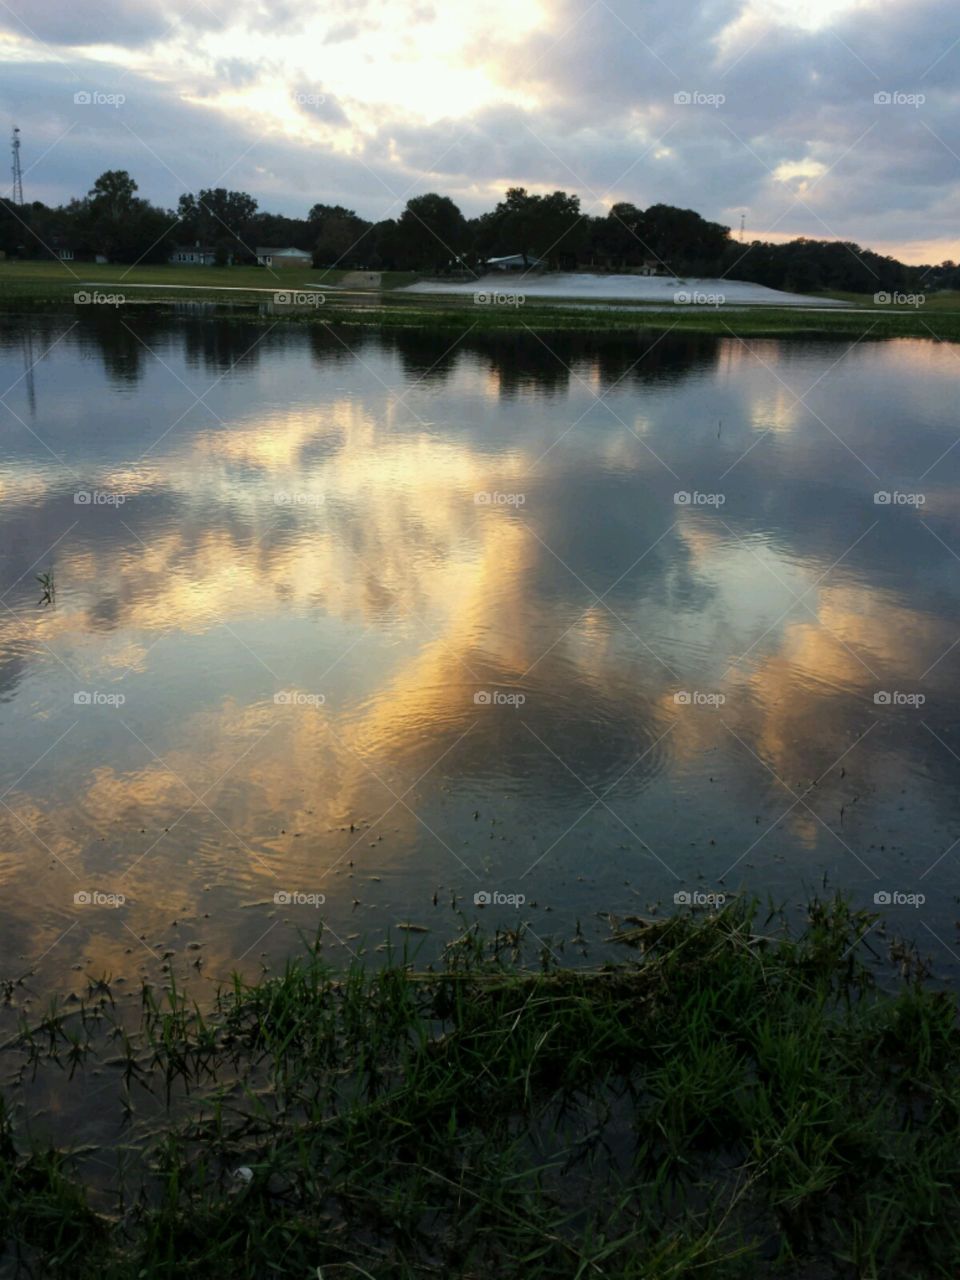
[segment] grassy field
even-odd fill
[[[434,971],[418,971],[404,958],[335,975],[315,943],[280,976],[222,989],[213,1010],[204,1015],[177,991],[142,991],[138,1027],[126,1026],[106,980],[91,981],[88,1001],[26,1025],[3,1046],[7,1068],[23,1083],[42,1071],[62,1071],[63,1113],[82,1102],[93,1083],[127,1123],[114,1184],[103,1186],[106,1149],[69,1154],[26,1139],[27,1119],[7,1101],[0,1127],[0,1209],[8,1273],[106,1280],[264,1277],[504,1280],[630,1280],[956,1277],[960,1272],[960,1039],[955,998],[932,990],[915,955],[898,947],[882,989],[868,953],[883,937],[871,918],[837,901],[812,903],[803,935],[791,937],[780,917],[734,901],[718,914],[611,923],[627,959],[597,967],[558,967],[547,952],[529,955],[521,931],[485,939],[472,927],[451,943]],[[99,1167],[95,1196],[82,1171]]]
[[[720,309],[669,305],[642,311],[609,305],[589,306],[532,300],[520,306],[478,304],[469,296],[405,294],[400,287],[417,278],[411,273],[383,273],[380,290],[336,291],[346,272],[295,268],[273,273],[254,267],[215,268],[161,266],[128,268],[120,265],[60,264],[49,262],[1,262],[0,267],[0,309],[32,305],[74,304],[74,294],[93,289],[124,296],[126,308],[146,302],[166,304],[187,299],[215,303],[226,314],[250,314],[252,308],[272,305],[274,293],[299,291],[312,284],[330,287],[321,306],[282,304],[270,316],[298,322],[375,327],[423,327],[461,333],[466,329],[606,332],[627,330],[660,333],[671,329],[746,337],[819,336],[857,339],[909,337],[960,342],[960,294],[933,295],[920,307],[906,305],[874,307],[871,295],[823,295],[850,303],[852,310],[840,312],[762,306]],[[508,290],[511,282],[497,281],[498,288]]]
[[[213,293],[223,289],[253,292],[298,289],[310,284],[338,285],[348,273],[342,270],[293,267],[271,270],[254,266],[216,267],[157,265],[94,264],[83,262],[60,263],[49,261],[0,261],[0,303],[5,298],[33,298],[41,300],[59,300],[70,297],[87,283],[115,292],[130,291],[131,299],[136,296],[163,298],[165,287],[186,286]],[[380,286],[388,290],[417,279],[414,273],[384,272]],[[142,286],[157,286],[152,292]]]

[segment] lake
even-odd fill
[[[171,971],[197,985],[279,964],[323,923],[332,957],[397,943],[434,949],[479,916],[489,928],[528,925],[539,944],[570,958],[618,919],[741,892],[792,904],[840,888],[918,942],[940,972],[958,961],[955,842],[960,838],[960,468],[957,348],[930,341],[778,341],[705,336],[386,333],[130,306],[4,316],[0,324],[0,661],[1,978],[29,973],[32,994],[81,992],[91,974],[130,982]]]

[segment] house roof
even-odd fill
[[[310,251],[293,247],[256,247],[256,256],[294,256],[311,257]]]

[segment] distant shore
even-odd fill
[[[798,336],[852,339],[910,338],[960,342],[960,293],[933,294],[918,303],[876,305],[871,296],[824,294],[822,305],[672,304],[625,304],[600,299],[526,298],[521,277],[485,278],[469,293],[414,292],[404,289],[417,278],[410,273],[382,273],[380,289],[344,289],[340,283],[350,273],[301,268],[271,275],[261,268],[177,267],[0,262],[0,309],[9,311],[30,304],[76,307],[78,317],[98,306],[124,314],[148,303],[172,308],[186,301],[212,304],[225,316],[259,317],[268,312],[270,320],[371,327],[417,327],[460,332],[466,329],[605,332],[624,331],[709,333],[736,338]]]

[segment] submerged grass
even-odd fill
[[[43,1057],[76,1064],[86,1037],[123,1046],[110,1061],[118,1107],[133,1115],[148,1097],[164,1114],[144,1148],[135,1194],[119,1176],[108,1209],[94,1209],[75,1158],[25,1142],[19,1120],[4,1109],[0,1126],[0,1208],[9,1265],[31,1275],[85,1277],[423,1277],[599,1277],[652,1280],[685,1277],[955,1277],[960,1271],[958,1029],[956,999],[934,989],[905,950],[895,991],[882,990],[860,944],[873,919],[838,900],[812,903],[803,934],[791,937],[778,916],[736,901],[717,914],[631,922],[615,929],[630,958],[592,969],[557,968],[546,953],[535,970],[522,967],[523,938],[465,931],[435,968],[417,971],[405,958],[336,975],[315,944],[278,976],[250,984],[237,977],[205,1015],[178,990],[143,992],[140,1026],[131,1034],[113,1022],[109,991],[71,1014],[56,1010],[3,1046],[27,1073]],[[63,1089],[84,1088],[82,1066]]]

